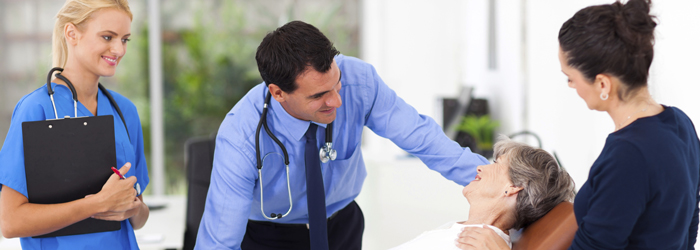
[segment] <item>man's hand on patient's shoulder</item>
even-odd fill
[[[465,227],[459,235],[457,240],[455,243],[458,248],[465,250],[510,250],[510,248],[504,240],[495,232],[491,229],[484,225],[483,227]]]

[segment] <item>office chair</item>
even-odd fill
[[[185,144],[185,161],[187,174],[188,188],[187,201],[186,224],[183,247],[183,250],[190,250],[194,248],[201,219],[203,215],[212,170],[215,145],[215,135],[210,137],[201,137],[189,139]]]

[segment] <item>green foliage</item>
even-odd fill
[[[215,133],[226,114],[252,87],[261,82],[254,57],[255,50],[266,29],[245,30],[246,20],[244,16],[244,10],[233,1],[225,1],[214,10],[203,6],[195,11],[194,23],[191,28],[175,31],[164,31],[162,48],[163,62],[163,94],[165,145],[166,193],[185,193],[184,145],[187,139],[197,136],[207,136]],[[119,81],[125,83],[121,90],[136,104],[142,119],[146,155],[150,157],[150,118],[148,56],[148,31],[145,22],[129,45],[129,56],[125,58],[125,72]]]
[[[261,7],[258,2],[235,1],[211,1],[193,2],[183,1],[184,5],[197,6],[188,13],[194,13],[191,26],[178,30],[163,30],[163,95],[165,144],[166,193],[177,194],[186,192],[186,185],[184,158],[184,145],[187,139],[198,136],[208,136],[216,133],[220,124],[228,112],[252,87],[261,82],[254,56],[258,45],[266,33],[276,28],[280,18],[263,9],[257,11],[259,15],[252,17],[250,11]],[[132,31],[132,41],[129,45],[129,51],[122,64],[125,68],[118,81],[124,85],[119,89],[135,103],[139,111],[143,128],[146,156],[150,160],[150,119],[148,55],[148,32],[146,23]],[[351,42],[353,34],[346,31],[344,20],[336,15],[342,3],[338,2],[331,9],[317,15],[306,13],[297,19],[309,22],[323,31],[332,41],[337,42],[337,48],[347,55],[356,55],[357,45]],[[288,19],[295,20],[293,8],[293,4],[289,9]],[[182,18],[175,14],[172,18]]]
[[[471,135],[476,140],[478,148],[482,150],[488,150],[493,147],[494,131],[499,125],[499,122],[491,120],[489,115],[484,115],[478,117],[474,115],[463,116],[461,124],[457,125],[456,130],[465,132]]]
[[[164,90],[164,119],[166,138],[166,163],[168,167],[177,167],[181,176],[170,176],[167,181],[171,190],[180,186],[178,182],[184,182],[184,158],[182,154],[186,140],[194,136],[205,136],[215,133],[228,112],[252,87],[261,82],[254,57],[255,49],[263,34],[244,30],[246,20],[243,16],[243,10],[233,2],[227,1],[218,9],[213,11],[219,19],[204,17],[213,13],[201,10],[196,13],[194,26],[190,29],[178,31],[174,36],[180,38],[165,42],[163,49],[164,68]]]

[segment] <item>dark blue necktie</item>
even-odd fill
[[[311,250],[329,250],[327,231],[325,193],[322,174],[320,165],[319,150],[317,145],[316,136],[317,124],[311,123],[305,135],[306,140],[305,151],[306,178],[307,192],[307,202],[309,218],[310,242]]]

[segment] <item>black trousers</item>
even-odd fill
[[[306,224],[284,224],[262,221],[255,221],[249,220],[247,226],[246,232],[241,245],[242,250],[292,249],[296,250],[303,249],[310,249],[309,231]],[[362,243],[362,236],[364,229],[364,217],[361,210],[354,200],[344,208],[338,211],[335,215],[328,219],[327,227],[328,225],[329,248],[332,250],[346,250],[361,249]]]

